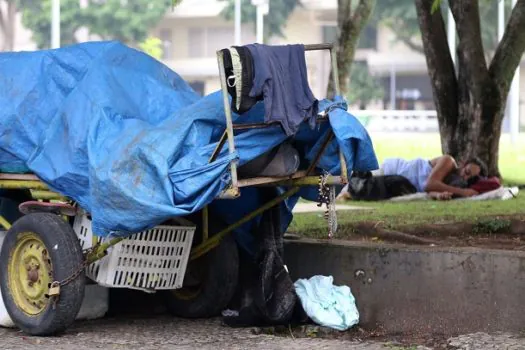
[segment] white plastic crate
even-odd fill
[[[187,226],[158,226],[152,229],[135,234],[108,249],[108,255],[92,264],[86,270],[86,275],[100,285],[107,287],[136,289],[148,292],[156,290],[168,290],[181,288],[190,253],[195,227]],[[92,234],[91,223],[86,214],[78,214],[75,219],[73,227],[80,241],[82,249],[90,249],[95,243],[104,241]]]

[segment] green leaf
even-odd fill
[[[87,28],[90,34],[95,34],[106,40],[118,40],[129,45],[138,44],[147,38],[149,32],[163,17],[172,4],[174,0],[129,0],[125,2],[119,0],[91,1],[87,8],[80,8],[79,0],[61,0],[61,44],[66,45],[76,43],[75,32],[82,27]],[[20,0],[23,15],[22,19],[24,26],[32,31],[34,40],[39,48],[46,48],[50,46],[51,19],[51,0]]]
[[[439,10],[441,4],[441,0],[434,0],[432,4],[431,11],[432,15],[433,14],[437,11]]]
[[[384,95],[384,91],[382,87],[375,77],[371,76],[366,63],[362,62],[354,62],[351,69],[349,91],[347,98],[350,103],[357,103],[362,107],[366,107],[371,102],[375,100],[382,99]]]
[[[395,35],[395,41],[400,42],[409,39],[413,42],[421,42],[419,24],[417,16],[416,6],[413,0],[377,0],[374,12],[369,24],[379,24],[388,27]],[[484,0],[479,2],[483,46],[487,52],[493,52],[498,43],[497,36],[497,15],[496,17],[498,2],[504,0]],[[446,5],[442,0],[432,0],[432,13]],[[505,1],[505,13],[510,14],[512,10],[512,5],[510,1]]]
[[[162,41],[159,39],[155,37],[149,37],[141,43],[139,44],[139,48],[146,53],[151,56],[157,59],[157,60],[161,59],[163,52],[162,45]]]

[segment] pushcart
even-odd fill
[[[18,205],[20,213],[14,218],[0,217],[0,225],[8,231],[0,255],[0,281],[5,305],[15,325],[30,335],[52,335],[62,332],[73,323],[82,303],[86,282],[114,288],[132,288],[148,292],[163,291],[168,308],[175,315],[187,317],[210,317],[224,309],[234,294],[238,281],[239,258],[235,241],[229,233],[298,192],[301,186],[318,186],[320,174],[316,173],[316,167],[323,153],[335,136],[331,130],[322,142],[322,146],[308,168],[286,177],[267,177],[239,178],[235,161],[229,165],[231,184],[217,199],[238,199],[241,188],[257,186],[280,186],[287,190],[231,225],[223,224],[210,215],[207,207],[189,217],[173,219],[153,228],[126,238],[121,237],[104,239],[94,236],[91,230],[91,216],[72,200],[52,191],[34,174],[0,173],[0,188],[6,197]],[[218,50],[217,55],[226,121],[226,127],[209,162],[213,162],[226,143],[230,154],[235,152],[235,133],[246,128],[260,128],[273,127],[267,123],[234,125],[228,95],[222,52]],[[333,44],[305,45],[305,51],[326,50],[330,52],[335,93],[339,94],[336,53]],[[341,163],[341,176],[323,176],[323,185],[346,185],[348,176],[344,157],[341,152],[339,159]],[[326,122],[327,116],[318,116],[318,123]]]

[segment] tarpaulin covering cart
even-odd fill
[[[236,281],[237,273],[218,269],[236,269],[234,248],[224,246],[236,243],[227,233],[234,232],[237,243],[247,252],[254,248],[250,229],[267,209],[280,204],[283,230],[290,224],[292,208],[300,197],[317,200],[319,180],[328,187],[345,184],[348,172],[374,170],[377,164],[370,138],[358,120],[348,113],[345,101],[340,97],[319,101],[319,114],[316,127],[312,130],[305,122],[293,137],[287,136],[279,126],[264,123],[264,103],[260,102],[243,115],[231,113],[222,53],[218,54],[222,90],[204,97],[198,96],[183,79],[164,65],[147,55],[116,42],[95,42],[69,46],[62,49],[0,54],[0,189],[3,202],[19,204],[21,213],[0,216],[0,224],[9,230],[0,255],[2,293],[6,306],[18,327],[31,334],[52,334],[63,330],[73,321],[82,300],[85,275],[105,286],[135,288],[147,291],[174,290],[173,296],[188,316],[204,316],[221,310],[231,298],[234,288],[187,288],[191,281],[185,274],[188,261],[190,266],[207,255],[206,265],[213,267],[207,275],[214,274]],[[240,177],[238,171],[240,167],[264,155],[285,142],[291,142],[301,157],[301,167],[296,173],[284,177]],[[256,190],[265,186],[277,187],[280,195],[265,203]],[[212,256],[230,252],[231,265],[214,266]],[[305,46],[305,50],[330,49],[335,72],[335,50],[328,44]],[[197,305],[191,301],[199,298],[208,300]]]

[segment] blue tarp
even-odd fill
[[[231,160],[236,158],[241,166],[287,139],[285,133],[278,127],[248,130],[235,137],[237,153],[229,156],[226,146],[216,161],[208,165],[208,160],[226,126],[221,91],[202,97],[198,96],[180,76],[151,57],[117,42],[91,42],[53,50],[0,54],[0,170],[6,172],[32,171],[52,189],[77,201],[79,205],[92,214],[94,232],[98,235],[128,235],[156,225],[170,217],[186,215],[197,211],[214,200],[230,181],[228,167]],[[320,161],[320,167],[334,175],[339,174],[338,147],[343,147],[349,170],[373,170],[378,166],[370,138],[358,120],[346,112],[346,103],[337,97],[335,101],[320,100],[320,110],[330,109],[329,122],[314,130],[303,124],[293,141],[305,160],[311,160],[329,127],[334,129],[336,138]],[[246,189],[240,198],[229,202],[225,213],[224,201],[216,201],[212,206],[231,222],[258,203],[254,189]],[[242,116],[233,115],[236,123],[263,122],[265,105],[260,103]],[[297,198],[293,198],[281,207],[288,218]],[[307,188],[301,194],[307,197],[315,193]]]

